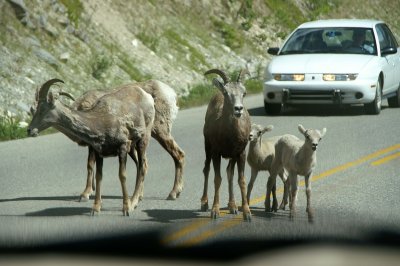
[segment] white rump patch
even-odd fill
[[[174,120],[177,116],[178,112],[177,99],[177,95],[176,93],[171,87],[164,83],[160,81],[157,81],[159,88],[160,86],[160,91],[163,95],[167,102],[170,108],[171,116],[171,120]]]

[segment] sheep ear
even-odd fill
[[[266,132],[272,131],[274,127],[272,126],[274,125],[269,125],[263,128],[265,129],[262,130],[262,134],[264,134]]]
[[[327,130],[326,128],[323,128],[321,134],[321,138],[326,134]]]
[[[302,126],[304,125],[299,124],[298,126],[298,130],[304,135],[306,131],[306,129]]]
[[[216,78],[214,78],[212,82],[213,82],[213,85],[219,89],[222,93],[225,93],[225,89],[224,84],[223,84]]]

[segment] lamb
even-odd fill
[[[146,160],[146,150],[151,134],[155,114],[154,101],[150,94],[135,85],[124,85],[98,99],[91,109],[84,111],[76,110],[65,105],[57,99],[57,95],[48,90],[55,83],[64,81],[57,79],[51,79],[43,84],[38,92],[38,100],[37,109],[28,128],[28,135],[35,137],[43,130],[49,127],[54,127],[78,143],[84,143],[93,149],[96,165],[96,192],[94,204],[92,208],[92,215],[100,212],[101,206],[101,189],[103,157],[118,156],[119,162],[119,177],[122,189],[123,199],[123,215],[129,216],[129,214],[137,205],[144,180]],[[126,184],[126,161],[128,153],[131,157],[137,157],[137,171],[136,184],[133,196],[129,199]]]
[[[157,80],[147,80],[149,81],[134,83],[134,85],[141,88],[148,93],[151,94],[154,100],[155,114],[154,122],[151,134],[153,138],[157,140],[164,149],[170,154],[174,161],[175,165],[175,179],[172,191],[168,194],[167,200],[174,200],[178,198],[183,189],[183,170],[185,159],[185,153],[178,145],[171,134],[173,120],[177,117],[178,109],[176,102],[177,96],[174,90],[166,84]],[[95,104],[98,99],[106,94],[110,93],[113,91],[95,90],[89,90],[75,100],[73,96],[66,92],[60,92],[60,95],[68,97],[74,101],[72,105],[72,109],[83,111],[88,110]],[[80,197],[80,201],[88,201],[90,196],[94,190],[93,181],[93,170],[95,163],[94,153],[89,146],[87,166],[87,177],[86,186]],[[81,146],[88,146],[84,143],[77,143]],[[136,163],[136,160],[133,156],[132,158]],[[34,109],[30,111],[34,114]],[[140,196],[140,200],[143,196],[143,195]]]
[[[246,153],[245,149],[248,141],[251,124],[249,114],[243,104],[243,99],[246,93],[246,89],[242,83],[243,76],[249,72],[245,69],[242,70],[235,81],[230,81],[224,71],[217,69],[212,69],[205,72],[205,76],[213,73],[218,75],[223,79],[223,83],[216,78],[213,79],[213,85],[220,90],[210,101],[205,116],[205,122],[203,130],[206,156],[205,163],[203,170],[204,176],[204,185],[203,194],[201,200],[201,211],[208,211],[208,179],[211,159],[212,160],[215,174],[214,181],[215,192],[213,206],[211,212],[211,218],[215,219],[220,216],[219,203],[219,191],[222,180],[220,170],[221,157],[229,159],[227,169],[227,173],[229,188],[229,200],[228,207],[231,213],[237,214],[238,210],[235,202],[233,190],[233,183],[234,167],[237,162],[238,174],[238,182],[241,190],[242,202],[243,216],[245,220],[251,220],[251,214],[246,196],[246,183],[244,173],[246,158]]]
[[[263,127],[257,124],[252,124],[249,139],[249,146],[248,150],[247,161],[251,169],[251,179],[248,185],[247,190],[247,200],[250,204],[250,198],[252,189],[257,176],[259,171],[266,171],[270,172],[271,168],[275,155],[275,143],[279,140],[281,136],[276,136],[265,139],[262,139],[263,134],[272,130],[273,126],[271,125]],[[284,174],[284,170],[279,174],[284,184],[284,189],[283,198],[279,208],[284,210],[288,202],[288,182],[286,182],[286,177]],[[278,203],[276,195],[276,186],[272,188],[273,202],[271,210],[270,199],[268,198],[265,199],[265,210],[268,212],[272,210],[275,211],[276,212],[278,208]],[[270,183],[272,179],[268,178],[268,183]]]
[[[291,198],[291,202],[289,203],[290,211],[290,218],[293,219],[296,211],[296,203],[298,188],[298,180],[297,176],[301,175],[305,177],[305,181],[307,204],[306,210],[308,214],[308,218],[309,222],[312,222],[314,217],[314,213],[311,207],[311,183],[310,183],[313,171],[317,163],[316,152],[318,145],[322,138],[326,133],[326,127],[321,131],[313,129],[306,129],[299,123],[298,130],[305,136],[305,141],[302,141],[295,136],[291,135],[283,135],[278,141],[275,146],[275,159],[272,165],[271,174],[272,182],[267,188],[267,196],[271,194],[271,190],[275,183],[277,174],[284,169],[288,172],[288,180],[290,188]]]

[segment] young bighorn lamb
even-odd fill
[[[121,183],[123,198],[123,215],[127,215],[137,206],[145,173],[146,149],[150,138],[155,114],[153,97],[139,87],[132,85],[121,86],[112,92],[98,99],[95,105],[87,111],[80,111],[69,107],[58,101],[56,95],[49,91],[51,85],[62,80],[52,79],[43,84],[38,93],[38,101],[37,108],[28,129],[28,135],[37,136],[39,132],[49,127],[54,127],[75,141],[84,143],[94,150],[96,165],[96,193],[95,200],[92,210],[92,214],[100,212],[101,206],[101,189],[103,157],[118,156],[119,160],[119,178]],[[126,161],[128,153],[133,157],[137,156],[137,171],[136,184],[133,196],[129,199],[126,184]]]
[[[247,200],[250,204],[250,198],[252,189],[257,176],[259,171],[266,171],[270,172],[271,168],[275,155],[275,143],[279,140],[281,136],[270,137],[266,139],[261,139],[264,133],[272,130],[274,126],[270,125],[265,127],[257,124],[252,124],[250,133],[249,138],[249,145],[247,157],[247,161],[251,169],[251,179],[248,185],[247,190]],[[284,189],[283,198],[279,208],[284,210],[288,202],[288,182],[286,182],[286,177],[282,168],[282,172],[279,174],[284,184]],[[272,188],[273,202],[271,210],[270,199],[268,198],[265,199],[265,210],[269,212],[272,210],[276,212],[278,208],[278,203],[276,195],[276,185]],[[268,183],[270,183],[272,179],[268,178]]]
[[[295,215],[296,209],[296,203],[298,188],[298,180],[297,176],[301,175],[305,177],[305,182],[307,201],[307,206],[306,210],[308,214],[308,218],[311,223],[313,220],[313,211],[311,208],[311,188],[310,179],[317,162],[316,153],[317,148],[320,141],[327,131],[325,127],[321,131],[313,129],[306,129],[300,124],[298,127],[299,131],[305,136],[305,142],[292,135],[286,135],[282,136],[275,146],[275,159],[272,166],[271,177],[273,181],[267,189],[267,194],[270,194],[272,187],[275,183],[277,174],[284,169],[288,172],[288,181],[290,185],[291,201],[289,205],[290,207],[290,216],[292,219]]]
[[[157,140],[164,149],[170,154],[174,161],[175,165],[175,179],[172,191],[169,194],[167,199],[174,200],[179,196],[183,189],[183,170],[185,158],[185,154],[175,141],[171,133],[173,121],[176,117],[178,112],[176,92],[169,86],[161,81],[153,80],[149,80],[144,82],[140,82],[132,84],[143,89],[143,90],[152,95],[154,100],[155,114],[154,122],[151,134],[153,138]],[[65,92],[61,92],[59,93],[70,98],[75,102],[71,106],[76,110],[84,111],[89,109],[95,104],[98,99],[106,94],[110,93],[113,91],[95,90],[89,90],[75,100],[73,96]],[[87,201],[94,190],[93,181],[93,170],[95,163],[94,153],[89,146],[89,151],[87,165],[87,177],[86,186],[80,197],[80,201]],[[85,147],[85,143],[77,143]],[[135,157],[131,159],[135,161]]]
[[[251,215],[246,196],[246,184],[244,174],[246,155],[245,149],[247,144],[250,131],[250,117],[243,105],[243,98],[246,93],[246,89],[242,83],[243,75],[248,74],[248,70],[242,70],[236,81],[230,81],[226,74],[222,70],[216,69],[211,69],[204,74],[207,75],[213,73],[219,75],[223,80],[222,84],[217,78],[213,79],[213,85],[217,87],[220,91],[211,99],[206,113],[203,131],[205,143],[205,151],[206,155],[205,164],[203,171],[204,175],[204,186],[203,195],[201,199],[201,210],[204,211],[208,210],[208,197],[207,193],[208,187],[208,179],[211,159],[212,160],[215,174],[214,181],[215,190],[213,206],[210,217],[215,219],[220,215],[219,204],[219,192],[221,181],[220,165],[221,161],[221,157],[230,159],[227,168],[227,173],[229,185],[229,200],[228,207],[231,213],[237,213],[237,208],[234,197],[233,188],[234,165],[238,163],[238,182],[241,190],[243,214],[245,220],[251,220]]]

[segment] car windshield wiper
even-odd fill
[[[282,55],[297,54],[303,54],[310,53],[310,51],[298,50],[289,50],[287,51],[283,51],[279,54]]]

